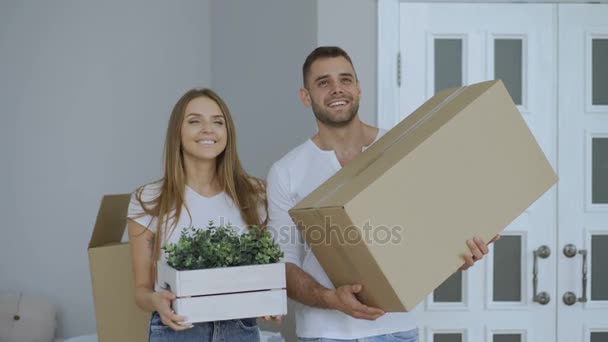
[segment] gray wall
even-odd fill
[[[377,75],[377,0],[318,0],[318,24],[317,37],[318,45],[336,45],[345,49],[350,55],[358,75],[362,90],[362,95],[359,114],[362,120],[367,123],[373,125],[377,125],[377,97],[376,93]]]
[[[264,178],[271,164],[291,149],[313,135],[316,130],[313,114],[300,103],[298,93],[301,84],[301,66],[306,56],[316,45],[316,3],[311,1],[259,0],[253,1],[237,0],[220,0],[212,2],[212,80],[214,88],[227,100],[233,114],[238,132],[240,156],[244,165],[252,174]]]
[[[96,331],[86,248],[102,194],[126,192],[160,175],[162,146],[169,112],[178,96],[191,86],[210,84],[210,47],[209,0],[180,0],[178,7],[172,2],[159,0],[149,1],[26,1],[8,0],[0,4],[0,70],[1,176],[2,232],[0,254],[0,292],[21,291],[46,295],[60,310],[60,335],[72,336]]]
[[[271,164],[285,153],[315,133],[316,129],[313,113],[299,102],[298,90],[301,86],[301,67],[307,54],[318,45],[337,45],[345,48],[352,58],[361,81],[363,96],[361,101],[360,116],[366,123],[376,124],[376,83],[377,0],[320,0],[316,1],[246,0],[217,0],[211,2],[212,16],[212,85],[227,101],[234,116],[238,132],[240,156],[246,168],[254,175],[264,178]]]

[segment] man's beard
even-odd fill
[[[359,102],[351,101],[352,105],[350,110],[345,118],[338,120],[333,119],[330,113],[319,106],[314,102],[312,102],[312,110],[316,118],[321,122],[329,126],[337,128],[347,126],[354,119],[358,112],[359,106]]]

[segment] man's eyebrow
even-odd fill
[[[314,80],[315,84],[318,80],[319,81],[323,79],[325,79],[329,77],[329,75],[323,75],[321,76],[320,76],[315,79]]]
[[[349,72],[339,73],[340,78],[341,77],[346,77],[355,78],[354,74]],[[327,75],[324,75],[320,76],[315,79],[314,80],[315,83],[321,80],[325,79],[329,77],[329,75],[325,74]]]

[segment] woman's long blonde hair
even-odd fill
[[[144,187],[139,188],[136,192],[136,198],[143,209],[143,215],[149,215],[157,219],[157,226],[153,250],[154,262],[153,273],[156,278],[156,265],[159,258],[162,244],[175,229],[184,206],[191,220],[190,210],[184,203],[186,179],[181,137],[181,130],[185,115],[185,109],[191,100],[201,97],[206,97],[214,101],[220,108],[225,118],[227,133],[227,143],[224,151],[216,158],[216,172],[220,187],[233,201],[240,210],[242,219],[248,226],[255,225],[265,227],[267,219],[267,204],[264,185],[262,181],[248,175],[241,165],[237,151],[236,136],[234,123],[227,105],[215,92],[207,88],[189,90],[176,103],[172,111],[167,128],[164,155],[164,177],[154,183],[160,187],[158,197],[146,202],[142,197]],[[263,219],[259,210],[261,205],[266,213]]]

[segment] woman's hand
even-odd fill
[[[279,315],[275,316],[267,316],[259,317],[265,321],[272,322],[278,324],[280,324],[282,321],[282,315]]]
[[[153,299],[154,305],[163,323],[168,326],[175,331],[180,331],[189,329],[194,326],[190,323],[186,323],[187,318],[182,316],[177,315],[171,308],[171,301],[176,298],[174,294],[170,292],[162,290],[164,291],[156,292],[153,295]]]

